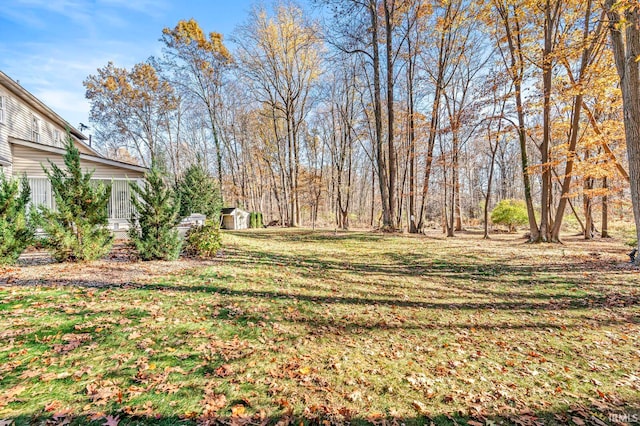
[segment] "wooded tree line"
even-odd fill
[[[629,59],[640,56],[636,1],[590,0],[315,0],[305,9],[291,2],[279,2],[268,8],[256,7],[231,36],[228,48],[221,34],[204,31],[193,18],[161,31],[162,54],[127,70],[110,63],[85,80],[97,140],[110,156],[149,165],[152,158],[161,159],[177,179],[192,162],[203,161],[217,178],[225,204],[263,212],[266,220],[288,225],[368,226],[421,233],[427,226],[441,226],[451,237],[467,223],[487,223],[488,212],[501,199],[517,198],[526,201],[531,241],[558,241],[564,218],[572,216],[588,239],[598,230],[606,237],[609,212],[629,212],[631,195],[638,195],[638,157],[628,162],[629,124],[623,111],[624,77],[631,75],[624,107],[638,104],[638,63]]]

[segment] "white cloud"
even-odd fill
[[[77,25],[88,26],[90,14],[87,2],[82,0],[12,0],[4,3],[0,9],[0,16],[4,16],[13,21],[28,26],[39,28],[45,28],[47,24],[41,12],[52,12],[57,14]]]

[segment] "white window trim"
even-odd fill
[[[33,114],[32,119],[32,141],[38,143],[40,142],[41,136],[41,119]]]
[[[6,109],[6,105],[7,101],[6,100],[6,96],[2,95],[0,95],[0,124],[5,124]]]

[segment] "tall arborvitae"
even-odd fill
[[[222,201],[218,189],[219,185],[215,178],[212,177],[201,162],[197,162],[187,169],[177,185],[177,191],[180,196],[180,214],[184,217],[197,213],[206,215],[208,219],[218,222],[222,205]]]
[[[21,189],[18,181],[6,178],[4,174],[0,171],[0,264],[12,264],[16,262],[20,255],[33,240],[35,228],[33,222],[27,213],[27,205],[30,199],[30,189],[26,177],[23,177],[21,183]]]
[[[180,201],[178,196],[168,183],[162,171],[155,164],[145,176],[146,183],[141,187],[135,184],[131,184],[132,192],[131,201],[136,211],[132,214],[131,225],[129,233],[131,244],[135,249],[142,260],[174,260],[178,258],[182,247],[182,241],[178,234],[177,226],[180,221]]]
[[[57,261],[86,261],[98,259],[109,253],[114,237],[108,229],[108,205],[111,194],[111,186],[90,181],[94,172],[83,172],[80,162],[80,154],[68,132],[67,134],[63,159],[66,167],[64,169],[49,160],[49,169],[43,168],[51,183],[55,208],[40,207],[41,219],[41,226],[46,235],[42,242]]]

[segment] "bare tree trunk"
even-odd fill
[[[585,222],[584,238],[587,240],[592,240],[594,231],[594,224],[592,210],[592,200],[591,191],[593,188],[593,178],[587,177],[584,181],[583,206],[584,206]]]
[[[459,154],[458,156],[459,146],[457,136],[454,136],[455,144],[454,142],[452,165],[452,178],[453,182],[452,199],[453,204],[452,209],[455,215],[455,225],[454,227],[455,231],[462,231],[461,208],[460,192],[461,193],[460,187]]]
[[[389,177],[388,182],[389,186],[388,195],[388,213],[390,221],[384,225],[393,230],[397,221],[396,218],[396,195],[397,166],[396,159],[394,127],[395,122],[394,115],[394,62],[393,39],[393,23],[395,6],[395,2],[391,0],[384,0],[385,33],[386,45],[386,69],[387,91],[387,113],[388,163]]]
[[[511,78],[514,84],[514,95],[516,106],[518,121],[518,137],[520,149],[521,163],[521,174],[523,181],[525,200],[529,223],[530,234],[529,241],[535,241],[539,240],[540,234],[533,205],[530,180],[528,170],[528,159],[526,139],[527,137],[525,119],[522,97],[522,80],[524,76],[524,64],[525,60],[523,50],[518,13],[515,11],[511,13],[509,6],[494,0],[494,4],[500,14],[509,48],[509,61],[508,66]]]
[[[450,40],[447,37],[447,31],[442,31],[438,43],[438,59],[436,75],[434,83],[435,91],[432,104],[426,157],[425,158],[425,167],[420,210],[418,216],[418,222],[417,227],[420,232],[424,229],[425,210],[429,189],[429,180],[431,175],[433,160],[433,155],[439,123],[439,117],[442,95],[445,84],[445,72],[449,59],[448,53]],[[452,12],[453,2],[447,4],[444,20],[451,25],[453,24]]]
[[[372,56],[374,84],[374,113],[376,140],[376,154],[379,184],[383,216],[383,228],[390,228],[393,222],[389,208],[389,190],[387,169],[383,147],[382,114],[381,93],[380,69],[378,10],[376,0],[369,0],[369,11],[371,22],[371,34],[373,54]]]
[[[373,229],[374,224],[375,216],[374,218],[375,212],[375,171],[373,167],[371,169],[371,199],[370,220],[370,227],[372,227]]]
[[[602,187],[605,192],[602,198],[602,211],[601,234],[601,238],[610,238],[610,235],[608,231],[608,196],[606,191],[608,191],[608,184],[607,179],[605,176],[602,180]]]
[[[416,197],[416,161],[415,138],[414,95],[413,91],[414,77],[414,59],[411,47],[410,36],[408,41],[409,57],[409,62],[407,65],[408,102],[409,133],[408,135],[409,141],[409,206],[408,210],[409,222],[409,233],[418,233],[418,228],[416,220],[416,207],[415,203]]]
[[[495,159],[496,149],[492,149],[491,155],[489,175],[488,180],[484,206],[484,232],[483,239],[489,239],[488,225],[489,217],[489,204],[491,199],[492,185],[493,178],[494,172]],[[496,140],[496,146],[498,143]]]
[[[545,15],[544,26],[544,41],[543,62],[542,66],[543,74],[543,138],[541,146],[542,183],[541,200],[541,219],[539,240],[545,242],[551,241],[551,200],[552,182],[551,178],[552,174],[549,156],[550,152],[551,132],[551,100],[553,61],[553,41],[557,16],[557,12],[559,7],[557,2],[555,10],[552,10],[551,0],[546,0],[544,11]]]
[[[613,52],[620,80],[623,100],[625,133],[629,166],[630,190],[636,227],[637,246],[640,250],[640,71],[637,59],[640,55],[640,6],[630,4],[624,12],[624,25],[622,21],[622,17],[614,5],[618,5],[615,0],[606,0],[605,3],[610,21],[609,26]],[[640,256],[636,256],[636,264],[640,264]]]

